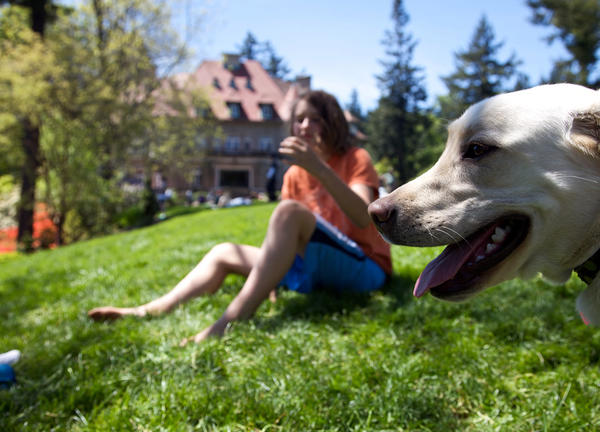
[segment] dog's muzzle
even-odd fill
[[[397,212],[396,208],[391,204],[382,199],[378,199],[370,204],[368,207],[368,212],[379,232],[388,239],[396,226]]]

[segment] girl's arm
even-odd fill
[[[299,165],[320,181],[322,185],[326,188],[341,209],[355,225],[361,228],[366,227],[372,222],[366,208],[374,200],[375,196],[372,188],[364,184],[355,184],[348,186],[325,162],[310,146],[306,141],[296,137],[288,137],[281,144],[279,152],[283,155],[287,156],[292,163]]]

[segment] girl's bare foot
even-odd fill
[[[178,346],[182,347],[186,346],[189,342],[200,343],[210,337],[214,337],[221,338],[224,334],[228,327],[228,323],[222,323],[218,321],[213,324],[205,329],[201,332],[193,336],[183,339]]]
[[[277,289],[274,289],[270,291],[269,295],[269,299],[271,302],[272,303],[276,303],[277,299]]]
[[[88,317],[95,321],[113,321],[126,316],[131,316],[144,317],[146,314],[146,310],[140,307],[132,308],[122,308],[110,306],[105,306],[92,309],[88,312]]]

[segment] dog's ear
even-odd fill
[[[600,111],[596,111],[577,114],[574,118],[570,134],[571,143],[592,156],[600,158]]]

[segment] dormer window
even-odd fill
[[[252,91],[254,90],[250,77],[248,77],[246,83],[246,88]]]
[[[274,112],[273,105],[271,104],[260,104],[261,111],[263,120],[272,120],[274,117]]]
[[[219,82],[217,78],[215,77],[213,80],[213,87],[217,88],[218,89],[222,88],[221,87]]]
[[[237,88],[234,78],[231,78],[229,85],[231,88],[236,89],[237,89]]]
[[[238,119],[242,118],[242,113],[241,104],[236,102],[228,102],[227,105],[229,109],[230,113],[230,118],[233,119]]]

